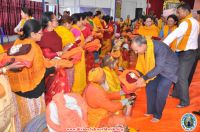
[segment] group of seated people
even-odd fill
[[[123,109],[127,107],[133,103],[136,97],[133,93],[137,90],[133,82],[141,75],[136,71],[127,69],[131,67],[130,62],[130,47],[131,41],[135,36],[139,34],[150,38],[154,37],[155,39],[164,38],[177,27],[178,21],[177,17],[173,15],[168,16],[166,24],[163,20],[160,27],[155,25],[152,17],[146,16],[144,20],[140,19],[134,23],[134,29],[130,31],[130,15],[124,22],[121,18],[119,22],[114,22],[112,17],[108,15],[103,16],[101,11],[96,11],[95,15],[91,12],[77,13],[70,15],[63,15],[59,21],[53,12],[46,12],[42,14],[40,21],[34,19],[27,8],[23,8],[21,13],[22,19],[14,31],[19,34],[19,38],[15,41],[13,46],[7,51],[2,50],[0,58],[0,77],[3,83],[0,86],[0,98],[6,98],[11,102],[3,105],[8,108],[4,112],[5,116],[0,115],[1,121],[5,121],[0,125],[0,130],[28,131],[34,128],[36,130],[46,128],[38,125],[44,120],[50,132],[65,131],[69,128],[106,127],[113,127],[115,126],[126,127],[129,117],[125,115]],[[114,29],[117,26],[116,35]]]

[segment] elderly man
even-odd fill
[[[134,52],[138,54],[138,59],[137,63],[136,68],[140,73],[142,77],[138,79],[135,86],[139,87],[143,86],[144,83],[147,83],[146,87],[147,103],[147,114],[144,115],[147,116],[153,115],[154,118],[150,121],[154,122],[158,122],[161,119],[163,110],[166,103],[166,99],[168,95],[170,87],[172,84],[172,82],[176,83],[177,81],[177,75],[176,75],[178,68],[178,58],[176,55],[167,45],[162,42],[144,38],[143,36],[136,36],[132,41],[131,47]]]

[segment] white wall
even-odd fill
[[[60,4],[60,13],[63,13],[64,10],[68,10],[70,7],[71,13],[76,13],[80,12],[80,7],[89,7],[104,8],[110,8],[111,10],[111,15],[114,16],[115,4],[115,0],[59,0]]]
[[[143,8],[143,11],[146,12],[146,0],[122,0],[121,15],[122,18],[125,19],[126,19],[127,15],[130,15],[131,19],[134,19],[135,17],[135,9],[138,8]]]
[[[68,10],[72,11],[71,12],[71,14],[76,13],[80,11],[80,7],[79,9],[80,5],[79,7],[80,3],[80,0],[59,0],[60,8],[60,13],[63,14],[63,11]]]
[[[61,15],[65,10],[70,10],[71,12],[71,14],[80,12],[80,6],[83,7],[89,7],[106,8],[110,8],[111,10],[111,15],[114,16],[115,16],[115,0],[59,0],[60,6],[60,11]],[[146,0],[122,0],[121,15],[124,19],[128,16],[126,15],[130,15],[132,19],[135,18],[135,9],[138,8],[143,8],[143,11],[146,12]],[[50,3],[51,4],[56,4],[56,1],[58,0],[45,0],[45,1]],[[33,0],[36,1],[43,1],[41,0]]]
[[[57,0],[45,0],[45,2],[49,2],[49,4],[56,4]],[[29,0],[31,1],[42,2],[42,0]]]

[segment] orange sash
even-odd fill
[[[159,35],[159,28],[154,25],[153,25],[149,27],[145,26],[140,26],[139,30],[138,28],[138,33],[141,35],[148,37],[153,37],[151,36],[156,37],[160,36]]]
[[[98,51],[101,47],[100,40],[98,39],[96,39],[88,43],[84,46],[84,49],[89,52],[91,52]]]
[[[181,51],[184,51],[187,45],[188,40],[191,33],[192,28],[192,24],[190,20],[191,19],[186,19],[185,22],[187,22],[188,26],[188,28],[184,36],[177,46],[177,49]]]
[[[81,61],[83,49],[80,47],[76,47],[78,48],[75,48],[69,51],[64,52],[62,56],[60,57],[63,59],[71,60],[73,63],[74,64],[76,64]]]

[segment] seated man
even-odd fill
[[[114,69],[116,67],[117,61],[113,59],[115,58],[111,57],[113,56],[107,55],[103,58],[101,66],[105,74],[105,83],[109,84],[106,86],[108,87],[104,87],[107,91],[111,91],[113,92],[120,91],[121,89],[120,82],[117,74]]]
[[[102,68],[96,68],[89,71],[88,81],[90,82],[85,90],[84,95],[83,95],[88,105],[88,125],[91,127],[112,127],[117,125],[121,125],[126,126],[126,121],[125,117],[119,112],[123,109],[123,107],[132,103],[132,98],[120,100],[121,95],[125,94],[124,93],[123,91],[115,92],[109,92],[105,91],[103,87],[101,85],[105,80],[105,74]],[[121,101],[116,101],[119,100]]]

